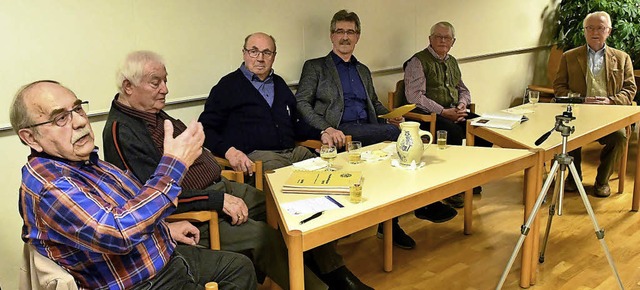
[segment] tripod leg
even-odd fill
[[[603,249],[609,264],[617,280],[620,289],[624,289],[622,282],[612,257],[606,243],[604,239],[605,234],[604,229],[601,229],[597,221],[594,213],[586,193],[582,184],[578,182],[577,185],[581,197],[588,214],[592,221],[595,231],[596,236],[600,243]],[[579,180],[577,171],[572,161],[570,165],[570,171],[574,178],[574,180]]]
[[[560,164],[560,170],[558,171],[555,179],[556,181],[553,194],[549,208],[549,215],[544,236],[541,250],[539,256],[539,260],[538,258],[539,263],[544,263],[544,256],[546,249],[553,219],[555,213],[555,209],[556,205],[559,201],[559,193],[563,190],[565,170],[566,170],[566,166]]]
[[[531,225],[535,219],[538,213],[545,198],[545,194],[548,190],[553,179],[558,169],[558,163],[554,162],[551,169],[550,173],[545,181],[532,210],[524,225],[521,226],[521,234],[513,251],[510,257],[505,269],[502,274],[499,282],[495,289],[501,289],[523,243],[530,230]]]
[[[562,204],[562,194],[564,191],[565,173],[566,169],[566,165],[560,164],[560,169],[557,175],[556,182],[553,195],[551,204],[549,206],[549,216],[545,233],[543,240],[542,248],[539,255],[538,263],[544,263],[544,256],[545,254],[552,223],[555,212],[556,206]],[[557,213],[560,215],[560,212]]]

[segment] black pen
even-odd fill
[[[322,215],[323,213],[323,211],[319,212],[318,212],[305,219],[301,221],[300,220],[300,225],[301,225],[318,217]]]

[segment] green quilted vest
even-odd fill
[[[457,61],[453,56],[449,56],[447,60],[443,61],[437,59],[426,49],[417,53],[413,56],[418,58],[421,62],[426,79],[427,86],[426,91],[426,96],[433,100],[445,108],[449,108],[458,104],[458,90],[456,89],[461,79],[461,73]]]

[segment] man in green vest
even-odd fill
[[[554,92],[556,96],[566,96],[571,92],[578,93],[585,98],[585,103],[608,105],[631,105],[631,101],[634,97],[637,89],[634,78],[632,61],[627,53],[607,46],[605,42],[609,36],[612,28],[610,15],[602,10],[588,14],[583,21],[584,33],[587,44],[570,50],[564,53],[561,59],[560,66],[554,81]],[[606,197],[610,195],[609,179],[612,173],[616,161],[619,157],[627,138],[624,130],[619,130],[598,140],[604,147],[601,153],[594,188],[594,195],[598,197]],[[579,148],[568,153],[574,158],[574,164],[581,178],[581,149]],[[577,191],[576,183],[570,174],[565,186],[566,191]]]
[[[470,92],[463,82],[461,72],[456,59],[448,53],[455,42],[455,29],[451,23],[442,21],[435,24],[431,27],[428,47],[412,56],[409,60],[404,63],[404,91],[407,102],[417,104],[416,111],[427,113],[437,112],[436,126],[437,130],[447,130],[447,144],[456,145],[462,145],[462,141],[466,136],[466,119],[475,118],[476,114],[468,112],[467,108],[471,102]],[[463,194],[458,194],[445,200],[455,207],[461,208],[464,204]],[[492,147],[491,143],[476,137],[475,146]],[[481,193],[481,187],[474,188],[474,193]]]

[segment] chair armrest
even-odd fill
[[[310,139],[308,140],[301,141],[297,141],[294,143],[298,146],[301,146],[313,149],[320,149],[322,145],[322,142],[319,140]]]

